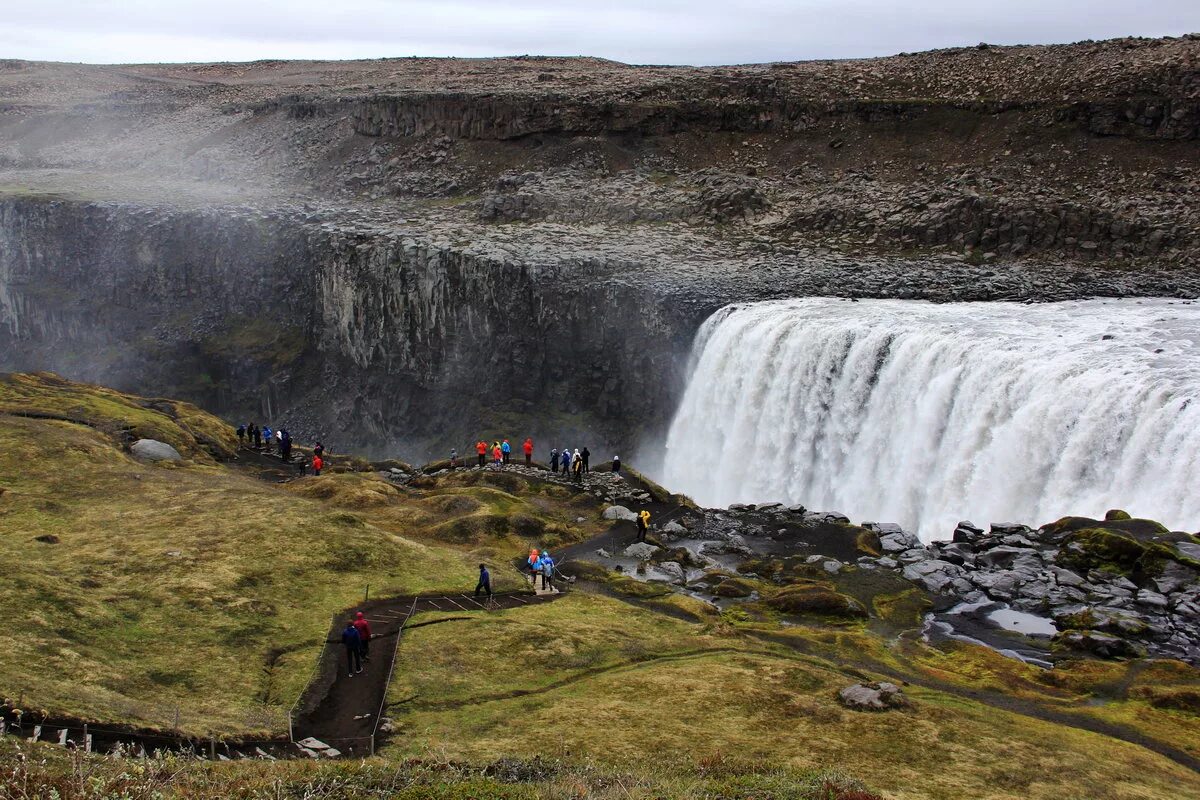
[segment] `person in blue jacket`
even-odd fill
[[[341,640],[346,650],[348,662],[349,678],[363,671],[362,662],[362,644],[360,635],[353,620],[349,620],[341,635]]]
[[[539,560],[539,567],[542,577],[542,589],[545,590],[549,588],[553,588],[553,583],[554,561],[548,552],[544,552]]]
[[[508,440],[505,438],[502,443],[501,448],[503,459],[503,464],[508,465],[510,460],[511,446]]]
[[[479,577],[477,585],[474,592],[475,596],[479,596],[482,591],[486,592],[487,596],[491,598],[493,594],[490,584],[490,574],[485,564],[481,563],[479,566]]]

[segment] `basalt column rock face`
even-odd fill
[[[384,451],[414,452],[486,433],[588,436],[595,446],[622,443],[647,430],[668,406],[687,344],[677,320],[662,315],[656,296],[610,277],[617,266],[601,258],[518,260],[500,250],[474,250],[399,232],[310,225],[299,215],[232,209],[192,211],[122,205],[9,200],[0,204],[0,316],[0,369],[55,369],[76,377],[189,397],[231,415],[290,425],[294,432]]]

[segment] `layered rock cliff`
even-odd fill
[[[44,369],[197,400],[238,419],[254,417],[357,446],[426,456],[479,434],[568,435],[625,450],[660,433],[679,391],[688,344],[701,319],[726,302],[808,294],[949,299],[1056,299],[1094,295],[1198,295],[1200,41],[1188,37],[1046,47],[974,48],[869,60],[708,68],[636,67],[589,59],[406,60],[96,67],[5,61],[0,72],[0,369]]]

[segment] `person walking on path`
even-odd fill
[[[579,450],[576,449],[572,457],[571,467],[574,480],[578,482],[582,482],[583,468],[583,461]]]
[[[548,552],[544,552],[541,557],[539,564],[542,578],[542,590],[554,589],[553,584],[554,561]]]
[[[369,623],[365,618],[363,612],[358,611],[353,624],[359,635],[360,639],[360,650],[363,662],[369,662],[369,644],[371,637],[371,633]]]
[[[507,466],[510,462],[511,446],[507,438],[502,441],[501,449],[503,457],[503,464]]]
[[[474,594],[477,598],[480,594],[482,589],[490,599],[493,594],[490,584],[490,574],[483,562],[479,566],[479,578]]]
[[[585,474],[590,472],[589,462],[590,458],[590,451],[586,446],[581,450],[582,466],[582,470]]]
[[[523,445],[523,449],[525,458],[525,464],[527,467],[532,465],[532,456],[534,448],[533,442],[531,437],[527,437]]]
[[[478,457],[478,465],[481,469],[485,466],[487,450],[487,445],[482,439],[476,442],[476,449]]]
[[[318,455],[313,455],[312,464],[313,472],[314,476],[320,476],[324,463],[322,458]]]
[[[290,462],[292,449],[292,441],[290,433],[285,428],[281,432],[281,454],[283,461]]]
[[[261,449],[261,431],[257,424],[258,423],[251,423],[250,429],[254,442],[254,449]]]
[[[614,455],[612,462],[612,472],[619,475],[621,467],[621,462],[619,456]]]
[[[245,441],[246,431],[246,426],[243,424],[238,426],[236,432],[239,442],[239,446],[243,445]]]
[[[536,576],[538,572],[540,559],[538,548],[531,548],[527,561],[528,566],[535,585],[536,587]]]
[[[557,474],[559,463],[559,452],[557,448],[553,448],[550,457],[550,469],[553,474]]]
[[[272,451],[273,433],[270,427],[264,425],[262,429],[263,442],[265,447],[265,451],[269,453]]]
[[[348,676],[351,677],[363,671],[361,656],[361,638],[353,620],[349,620],[346,627],[342,632],[341,639],[346,650],[348,665]]]
[[[650,513],[644,509],[637,514],[638,542],[645,542],[650,518]]]

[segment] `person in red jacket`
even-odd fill
[[[525,462],[526,466],[531,466],[531,463],[534,446],[531,437],[528,437],[523,444],[523,449],[525,457]]]
[[[358,631],[360,639],[360,650],[363,661],[368,663],[369,659],[369,643],[371,636],[370,626],[362,611],[356,613],[354,624],[354,628]]]
[[[493,446],[492,452],[494,463],[497,468],[502,468],[503,462],[503,455],[501,446],[498,443]]]
[[[313,471],[315,476],[320,476],[323,465],[323,460],[320,455],[314,455],[312,462]]]
[[[481,468],[485,466],[487,450],[487,445],[483,440],[479,440],[476,444],[476,448],[478,456],[478,464]]]

